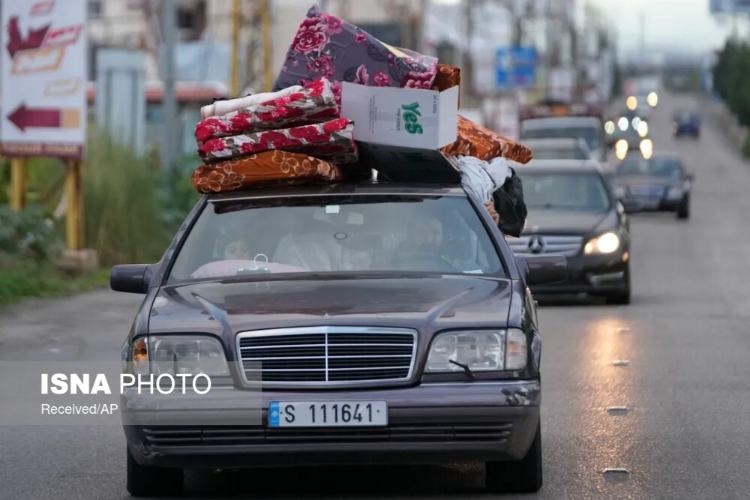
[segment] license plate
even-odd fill
[[[268,427],[323,427],[356,426],[387,426],[388,420],[387,401],[336,401],[314,402],[296,402],[270,401],[268,411]]]

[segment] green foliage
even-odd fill
[[[71,276],[64,273],[50,264],[20,260],[11,260],[0,258],[0,305],[6,305],[27,297],[41,297],[56,296],[85,291],[98,286],[105,286],[109,275],[108,270],[103,269],[92,274],[77,276]]]
[[[130,262],[153,262],[161,256],[169,240],[168,228],[163,223],[163,201],[160,194],[162,176],[153,163],[102,135],[94,135],[88,142],[84,176],[86,246],[97,249],[102,265]]]
[[[61,243],[53,221],[43,209],[37,205],[31,205],[21,212],[14,212],[6,205],[1,205],[0,210],[0,252],[16,258],[38,261],[43,261],[48,259],[61,248]]]
[[[716,90],[736,116],[741,124],[746,126],[750,125],[750,47],[748,43],[730,39],[719,54],[714,70],[714,85]]]

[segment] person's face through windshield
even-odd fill
[[[229,260],[252,260],[253,257],[247,244],[244,240],[235,240],[229,242],[224,249],[224,259]]]
[[[427,218],[417,221],[413,221],[411,225],[411,233],[417,248],[434,252],[435,249],[441,249],[443,244],[444,238],[443,223],[437,217],[431,216]]]

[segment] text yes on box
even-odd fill
[[[351,119],[354,123],[354,136],[356,140],[378,144],[429,149],[437,149],[455,141],[457,134],[457,119],[459,87],[453,87],[441,92],[437,91],[406,88],[366,86],[343,81],[342,102],[342,116]]]

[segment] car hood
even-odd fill
[[[551,234],[581,234],[593,232],[597,226],[601,224],[607,216],[608,212],[600,212],[596,213],[555,210],[539,210],[533,209],[529,211],[524,234],[533,234],[546,233]]]
[[[161,287],[151,306],[149,329],[150,333],[203,332],[225,336],[230,346],[233,335],[239,331],[298,326],[326,325],[411,327],[422,331],[456,327],[503,326],[507,323],[511,299],[511,281],[504,279],[453,276],[432,277],[303,280],[298,279],[240,282],[226,282],[214,281]]]

